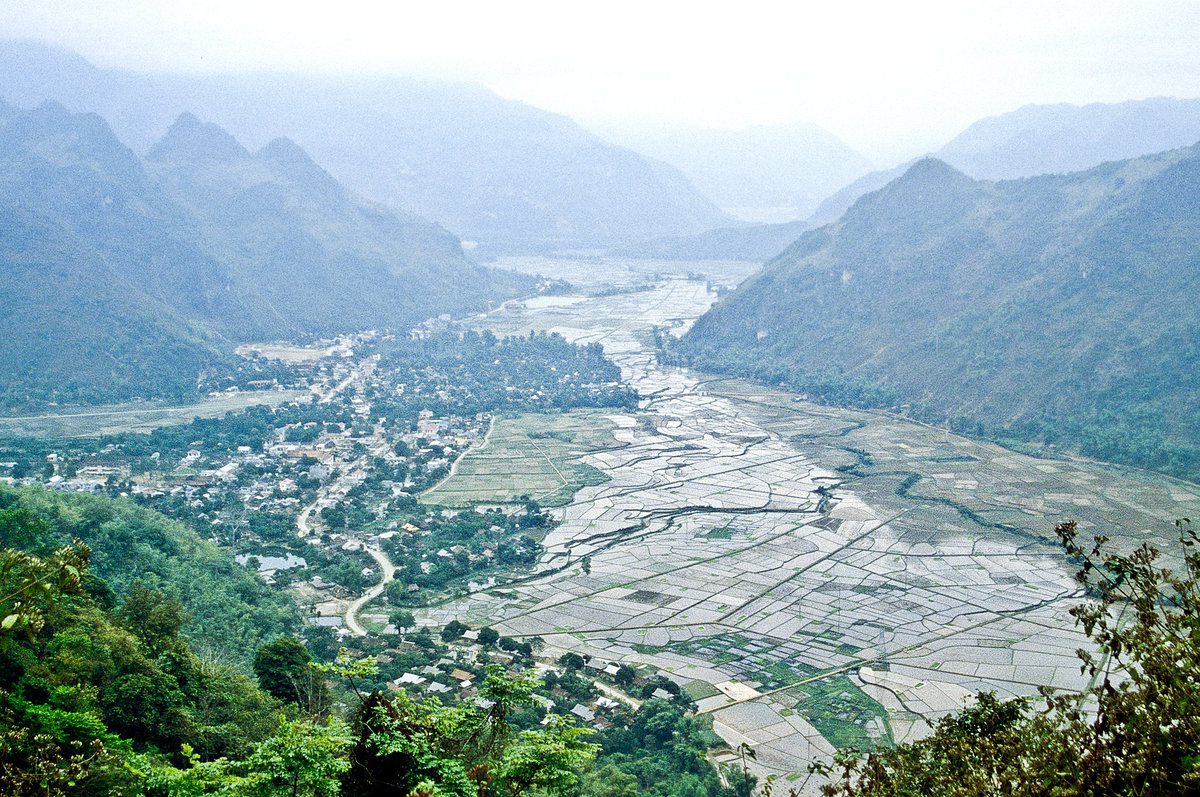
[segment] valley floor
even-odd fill
[[[1082,599],[1052,529],[1072,518],[1086,535],[1104,533],[1127,549],[1144,541],[1171,552],[1175,518],[1200,514],[1200,487],[1154,474],[1072,459],[1037,459],[887,414],[825,407],[762,385],[659,365],[655,356],[655,335],[679,335],[754,264],[528,259],[500,264],[570,281],[576,293],[518,301],[463,323],[499,338],[554,331],[575,344],[600,343],[642,400],[568,410],[526,408],[439,418],[423,410],[414,429],[369,422],[373,402],[398,393],[374,355],[357,357],[349,343],[313,380],[305,403],[254,447],[235,440],[194,452],[190,436],[175,441],[155,470],[140,474],[92,463],[74,478],[96,490],[128,478],[128,489],[190,519],[206,519],[206,533],[231,544],[271,582],[291,590],[313,623],[333,637],[376,637],[399,607],[415,607],[418,625],[437,629],[455,620],[526,641],[544,638],[543,665],[568,651],[593,657],[589,665],[665,673],[683,689],[732,750],[746,742],[758,752],[751,767],[807,794],[818,788],[806,765],[844,748],[913,739],[982,690],[1033,697],[1040,685],[1081,688],[1077,651],[1088,643],[1067,612]],[[7,421],[48,437],[69,436],[88,426],[113,431],[146,428],[259,402],[266,394],[233,394],[210,407],[166,409],[134,406]],[[515,514],[527,497],[552,510],[559,524],[495,530],[478,551],[453,544],[454,507],[502,506]],[[525,540],[530,553],[517,568],[491,562],[503,541]],[[419,587],[423,577],[461,558],[466,573]],[[311,356],[303,350],[273,347],[272,355]]]
[[[1040,460],[883,414],[832,409],[756,385],[660,366],[655,362],[651,329],[658,326],[678,335],[715,300],[708,280],[694,273],[662,280],[653,289],[505,310],[477,322],[500,335],[550,329],[577,343],[601,342],[643,399],[637,411],[607,413],[616,443],[580,458],[609,479],[581,489],[561,511],[563,522],[543,540],[546,550],[533,578],[424,611],[422,620],[439,625],[455,618],[518,637],[543,636],[551,646],[612,661],[653,666],[670,673],[714,720],[714,729],[734,747],[746,741],[758,750],[757,769],[786,778],[790,787],[813,791],[805,763],[830,756],[836,747],[912,738],[982,689],[1009,695],[1035,695],[1037,686],[1081,687],[1076,650],[1087,643],[1066,612],[1081,598],[1052,532],[1055,523],[1076,518],[1085,533],[1105,533],[1126,545],[1141,540],[1169,549],[1176,519],[1200,511],[1200,488],[1170,479],[1086,462]],[[558,276],[603,282],[604,264],[568,262]],[[608,270],[619,286],[633,267],[624,262]],[[439,489],[458,490],[462,472]]]

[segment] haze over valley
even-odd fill
[[[744,43],[746,19],[646,9],[636,25],[617,25],[623,11],[448,10],[225,8],[20,3],[0,26],[0,776],[13,794],[715,797],[888,794],[1193,794],[1200,752],[1200,714],[1189,709],[1200,668],[1200,561],[1194,553],[1200,485],[1200,99],[1187,97],[1191,13],[1158,7],[1137,18],[1104,3],[1089,24],[1032,5],[1020,13],[916,8],[914,22],[883,8],[785,17]]]

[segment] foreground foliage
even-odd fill
[[[187,619],[180,603],[140,584],[129,591],[120,607],[99,602],[112,593],[97,588],[88,570],[91,549],[78,539],[44,557],[9,548],[0,549],[0,764],[5,795],[132,794],[173,796],[212,794],[258,797],[267,795],[412,794],[424,797],[566,793],[577,787],[579,769],[591,761],[597,748],[570,719],[553,715],[543,729],[517,730],[509,721],[510,713],[532,702],[534,675],[506,676],[500,667],[490,667],[477,701],[449,706],[374,693],[364,696],[349,724],[328,715],[329,700],[306,700],[300,685],[332,676],[346,677],[353,688],[372,675],[373,662],[341,658],[333,665],[314,665],[301,645],[286,637],[262,647],[254,667],[263,685],[283,699],[272,698],[237,670],[195,656],[180,633]],[[38,532],[36,514],[16,509],[3,517],[9,537],[27,539]]]
[[[179,632],[185,618],[180,604],[165,595],[140,586],[131,591],[119,611],[99,604],[97,596],[104,597],[87,571],[90,548],[78,539],[43,558],[11,549],[0,550],[0,731],[0,769],[13,794],[118,793],[133,788],[134,775],[123,765],[136,754],[187,749],[207,758],[246,754],[270,733],[271,702],[246,676],[213,660],[202,660],[190,651]]]
[[[1089,548],[1079,542],[1073,521],[1055,528],[1070,557],[1080,564],[1076,577],[1092,599],[1071,612],[1096,644],[1096,652],[1080,650],[1081,668],[1093,684],[1081,693],[1059,693],[1043,686],[1046,708],[1034,713],[1028,700],[998,701],[993,694],[981,694],[974,705],[961,713],[941,720],[932,736],[917,742],[863,756],[851,753],[839,760],[840,781],[824,788],[824,794],[843,797],[1017,795],[1093,796],[1106,795],[1189,795],[1200,791],[1200,558],[1197,533],[1186,520],[1179,523],[1184,554],[1181,572],[1162,566],[1160,552],[1146,545],[1127,555],[1109,553],[1102,535]]]
[[[648,699],[637,712],[628,727],[615,726],[598,734],[601,749],[594,768],[585,779],[581,793],[585,797],[635,797],[640,794],[657,797],[731,797],[735,792],[723,786],[713,766],[705,756],[711,747],[724,746],[724,742],[695,718],[687,715],[680,705],[660,699]]]
[[[592,732],[578,727],[567,717],[552,714],[542,729],[518,731],[509,721],[510,714],[531,703],[536,679],[530,672],[508,677],[497,665],[489,665],[477,702],[446,706],[434,700],[415,702],[402,695],[391,697],[376,692],[364,698],[354,718],[357,740],[350,756],[351,766],[344,784],[344,793],[361,795],[408,794],[427,796],[521,795],[535,788],[557,794],[568,793],[578,784],[577,768],[593,759],[598,746],[585,740]]]
[[[300,614],[286,595],[273,591],[254,574],[237,565],[230,556],[179,523],[127,500],[43,490],[34,486],[14,490],[0,484],[0,545],[43,556],[78,538],[90,547],[88,587],[100,606],[111,607],[137,587],[158,592],[178,603],[189,621],[179,626],[194,648],[213,660],[228,662],[245,669],[259,644],[298,627]]]

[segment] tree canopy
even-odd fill
[[[850,751],[837,762],[841,779],[823,789],[831,797],[877,797],[921,794],[931,797],[968,797],[997,794],[1096,797],[1103,795],[1190,795],[1200,792],[1200,562],[1197,534],[1188,520],[1178,522],[1183,553],[1181,570],[1163,566],[1161,552],[1145,544],[1128,555],[1108,551],[1106,536],[1096,536],[1090,545],[1080,542],[1075,522],[1060,523],[1055,533],[1079,568],[1076,577],[1091,598],[1071,611],[1095,644],[1095,650],[1079,650],[1083,670],[1093,683],[1081,693],[1040,688],[1046,707],[1036,712],[1028,699],[1001,701],[992,694],[980,694],[972,707],[941,720],[932,736],[916,742],[863,755]]]

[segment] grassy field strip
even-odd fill
[[[255,405],[275,406],[308,394],[308,391],[267,391],[247,391],[207,398],[194,404],[169,406],[124,404],[99,406],[80,412],[49,413],[37,415],[0,417],[0,434],[20,436],[58,438],[65,437],[88,437],[127,432],[146,432],[163,426],[185,424],[196,418],[218,418],[231,411],[239,411]]]
[[[563,487],[569,486],[570,482],[562,473],[538,443],[526,433],[526,437],[532,446],[536,449],[555,472],[561,482],[561,487],[545,491],[536,495],[535,498],[541,499],[556,492]]]

